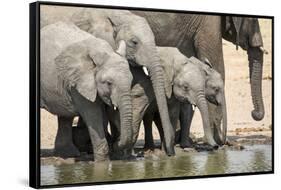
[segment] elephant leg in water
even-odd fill
[[[162,150],[164,147],[163,141],[164,139],[164,133],[160,117],[159,113],[157,109],[156,108],[153,112],[151,111],[147,112],[144,117],[143,119],[145,131],[145,148],[147,148],[146,145],[152,145],[148,148],[154,148],[154,145],[152,131],[152,122],[154,121],[155,124],[159,132],[161,143]],[[180,111],[180,102],[173,98],[172,97],[169,101],[168,108],[169,106],[169,114],[171,123],[174,129],[174,131],[177,125]]]
[[[144,138],[145,142],[144,149],[153,149],[154,147],[154,142],[153,137],[152,126],[154,115],[153,113],[147,113],[146,115],[145,113],[143,120],[144,130],[145,134],[144,132],[145,137]]]
[[[72,130],[72,137],[74,145],[77,147],[80,152],[86,152],[90,154],[93,153],[92,143],[91,142],[87,127],[82,118],[80,116],[77,125],[77,127],[73,127]]]
[[[103,121],[103,110],[102,108],[103,104],[99,98],[94,102],[90,102],[84,98],[74,89],[72,89],[70,93],[73,100],[73,102],[76,108],[86,125],[87,125],[89,134],[90,134],[90,138],[93,146],[94,158],[99,161],[108,159],[108,150],[109,150],[107,142],[105,135],[104,128],[99,126],[103,126],[104,122]]]
[[[194,113],[192,106],[190,103],[181,103],[180,108],[180,119],[179,117],[180,123],[180,146],[181,148],[185,148],[192,147],[193,143],[192,139],[190,137],[190,129],[192,120]]]

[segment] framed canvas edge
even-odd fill
[[[151,182],[173,180],[198,179],[204,178],[227,177],[270,174],[275,174],[275,169],[274,164],[275,160],[274,155],[275,150],[274,115],[274,42],[274,16],[264,15],[237,14],[233,13],[207,12],[184,10],[176,10],[164,9],[120,6],[87,4],[79,3],[53,2],[49,1],[37,1],[29,4],[29,57],[30,62],[29,67],[30,74],[29,79],[29,156],[29,186],[37,189],[45,188],[70,187],[96,185],[105,185],[129,183],[147,182]],[[221,174],[209,175],[187,176],[176,177],[158,178],[144,179],[112,181],[81,183],[66,184],[42,185],[40,183],[41,176],[40,175],[40,124],[40,5],[61,6],[82,7],[111,9],[130,10],[165,12],[184,13],[189,13],[209,15],[217,15],[221,16],[226,15],[230,16],[251,17],[266,19],[272,19],[272,41],[271,45],[272,51],[272,64],[271,68],[272,78],[272,144],[272,170],[270,171],[235,173]]]
[[[29,33],[30,39],[29,37],[30,58],[29,56],[30,61],[29,72],[30,72],[29,81],[29,91],[30,95],[29,108],[29,128],[30,126],[29,133],[29,185],[34,188],[40,188],[40,98],[39,100],[40,94],[40,52],[40,17],[39,19],[40,6],[38,2],[33,2],[35,3],[30,3],[29,8],[30,13],[29,18],[30,26]]]

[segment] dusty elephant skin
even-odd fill
[[[257,18],[227,17],[222,17],[222,34],[223,38],[239,46],[244,50],[246,50],[248,54],[249,68],[251,88],[252,99],[254,107],[252,114],[253,119],[258,121],[264,119],[264,105],[262,97],[262,81],[263,61],[263,57],[266,52],[263,47],[263,41],[258,20]]]
[[[195,56],[203,61],[207,58],[212,63],[214,68],[222,75],[223,81],[225,77],[224,65],[222,47],[222,37],[225,39],[235,43],[247,51],[250,65],[251,88],[253,104],[255,109],[252,113],[252,117],[256,120],[261,120],[264,116],[264,109],[261,90],[262,68],[263,61],[262,40],[258,20],[256,19],[241,17],[226,17],[177,13],[165,13],[141,11],[132,11],[136,14],[146,18],[155,36],[156,45],[161,46],[173,46],[178,48],[186,57]],[[211,125],[214,130],[214,136],[218,144],[224,144],[217,137],[224,111],[219,107],[208,104],[209,108]]]
[[[185,125],[181,125],[182,136],[181,141],[181,145],[183,148],[192,146],[190,139],[188,134],[192,117],[191,116],[186,109],[187,105],[193,104],[198,106],[200,110],[203,123],[204,132],[208,142],[211,147],[216,147],[217,145],[213,138],[208,120],[209,119],[207,103],[207,99],[215,105],[225,107],[222,109],[226,111],[223,91],[224,85],[220,74],[211,67],[210,63],[204,63],[193,57],[189,59],[179,52],[177,48],[163,47],[158,47],[157,50],[158,50],[165,73],[165,80],[167,92],[168,104],[170,119],[174,128],[175,129],[180,118],[180,110],[184,109],[184,115],[181,119]],[[145,75],[141,68],[130,67],[133,77],[132,93],[133,115],[133,144],[135,144],[138,137],[141,122],[143,119],[145,130],[145,148],[154,148],[152,133],[152,121],[154,121],[158,127],[162,143],[164,138],[163,130],[155,100],[155,96],[152,90],[152,86],[148,76]],[[118,137],[120,133],[120,120],[118,111],[108,107],[107,112],[111,127],[111,135],[110,142],[114,142]],[[219,131],[221,141],[226,138],[226,125],[224,125],[223,134]],[[84,143],[76,141],[77,146],[78,146]],[[78,129],[84,127],[78,124]],[[79,134],[77,134],[75,139],[78,139]],[[226,121],[226,112],[224,115]]]
[[[96,161],[108,159],[108,146],[104,132],[104,109],[105,103],[111,106],[116,106],[120,111],[121,125],[121,129],[127,131],[120,138],[118,143],[122,146],[131,141],[132,109],[130,90],[132,79],[129,70],[128,62],[125,58],[125,53],[121,56],[125,51],[126,46],[122,42],[116,53],[106,41],[97,38],[81,30],[73,24],[58,22],[57,23],[46,26],[41,29],[41,99],[41,107],[58,116],[58,122],[59,126],[55,144],[55,152],[63,157],[76,156],[79,154],[72,141],[72,121],[75,116],[80,115],[87,125],[93,147],[94,157]]]
[[[141,66],[146,67],[150,74],[150,78],[152,82],[154,94],[156,95],[157,105],[160,111],[161,121],[163,124],[165,139],[165,148],[167,155],[171,156],[175,154],[173,143],[175,135],[169,117],[166,96],[165,98],[164,79],[164,73],[160,63],[160,59],[157,53],[153,32],[151,31],[150,27],[145,19],[130,12],[125,10],[116,10],[93,8],[79,8],[78,11],[73,11],[73,14],[62,18],[63,19],[73,23],[83,30],[99,38],[106,40],[111,45],[113,49],[119,44],[120,40],[124,40],[127,46],[126,53],[126,57],[130,62],[131,65],[136,66]],[[52,17],[53,14],[59,14],[60,8],[52,12],[51,15],[44,15],[47,17],[41,25],[47,25],[55,21],[52,19],[48,19],[48,17]]]
[[[189,133],[192,116],[191,104],[198,106],[200,111],[203,124],[204,133],[208,144],[215,147],[217,145],[213,138],[209,124],[209,116],[207,104],[207,100],[217,106],[219,106],[224,110],[223,117],[224,124],[223,127],[223,132],[218,131],[220,141],[225,141],[226,137],[227,121],[226,106],[224,96],[224,86],[223,81],[219,73],[215,71],[209,63],[204,63],[193,57],[188,59],[175,48],[163,48],[159,48],[160,55],[169,84],[166,86],[171,86],[171,91],[169,97],[170,99],[169,104],[170,118],[175,129],[178,119],[180,119],[181,133],[181,148],[190,147],[191,143],[189,137]],[[151,127],[146,127],[146,125],[151,126],[153,118],[160,132],[160,137],[164,137],[161,134],[162,129],[161,124],[155,110],[150,108],[148,112],[144,117],[145,132],[146,145],[149,147],[152,143],[151,136]],[[172,92],[175,99],[174,101],[171,96]]]

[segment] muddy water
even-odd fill
[[[239,150],[223,149],[212,152],[185,152],[178,148],[176,157],[168,157],[161,155],[152,155],[145,158],[138,158],[137,160],[127,161],[112,161],[99,163],[87,162],[80,162],[64,164],[45,164],[41,166],[41,185],[65,184],[110,181],[141,179],[146,179],[166,177],[191,176],[231,173],[256,172],[261,171],[271,171],[272,167],[271,162],[271,145],[256,145],[252,146],[246,146],[244,150]]]

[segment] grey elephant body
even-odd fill
[[[220,73],[223,79],[225,78],[224,65],[222,47],[222,37],[229,41],[230,41],[241,47],[248,52],[249,65],[250,71],[250,78],[253,104],[255,109],[253,110],[252,115],[255,120],[263,119],[264,113],[261,88],[262,65],[263,59],[263,52],[259,50],[263,44],[258,22],[255,18],[234,17],[226,16],[221,17],[217,16],[191,14],[179,13],[148,12],[146,11],[132,11],[136,14],[144,17],[148,22],[155,36],[156,45],[163,46],[170,46],[177,47],[180,51],[182,53],[188,57],[195,56],[202,61],[206,58],[212,63],[214,68]],[[222,112],[219,108],[209,104],[210,119],[211,125],[214,130],[214,136],[217,136],[217,132],[221,123],[222,117]],[[216,139],[219,144],[223,143]]]
[[[125,93],[129,92],[132,78],[130,76],[128,64],[125,58],[115,53],[109,44],[105,41],[97,38],[81,30],[73,24],[58,22],[47,26],[41,29],[41,59],[40,70],[41,74],[40,83],[40,99],[41,107],[58,116],[58,131],[55,143],[55,152],[63,156],[77,156],[78,151],[75,148],[72,141],[72,121],[75,116],[81,116],[85,122],[88,128],[93,146],[95,160],[102,160],[108,158],[108,146],[104,132],[104,103],[113,104],[121,109],[121,130],[126,129],[130,129],[132,120],[131,115],[131,97],[129,93],[124,99]],[[117,80],[111,77],[112,72],[116,72],[116,78],[125,78],[123,83],[119,81],[117,86],[115,81],[110,85],[112,91],[118,91],[118,98],[114,92],[106,93],[107,90],[105,84],[109,80]],[[122,137],[120,141],[127,142],[127,139]],[[126,137],[131,133],[127,131]],[[129,105],[123,107],[123,103]],[[128,111],[125,115],[124,109]]]
[[[209,118],[207,104],[205,96],[216,96],[213,101],[218,101],[225,106],[224,99],[217,100],[218,95],[223,97],[222,92],[216,94],[211,90],[214,88],[218,88],[218,90],[223,90],[223,81],[218,73],[207,64],[204,63],[193,57],[188,59],[175,48],[165,47],[158,47],[158,50],[165,73],[168,104],[170,118],[174,131],[180,118],[185,125],[181,125],[182,133],[181,144],[191,143],[188,134],[188,122],[191,122],[192,116],[191,110],[188,110],[190,103],[199,106],[202,118],[204,130],[210,145],[215,146],[216,144],[212,137],[208,119]],[[157,107],[155,94],[153,93],[151,81],[150,81],[141,68],[133,67],[129,67],[133,76],[132,93],[133,121],[132,120],[133,136],[133,144],[135,143],[138,137],[140,125],[143,120],[145,128],[145,136],[146,148],[152,147],[153,143],[152,130],[151,132],[152,122],[154,121],[159,130],[162,142],[165,140],[161,120],[159,116],[159,111]],[[111,126],[111,134],[113,143],[118,139],[120,127],[120,119],[118,116],[118,110],[107,107],[107,113]],[[181,112],[185,114],[181,115],[180,116]]]
[[[67,18],[63,17],[64,20],[69,20],[81,29],[99,38],[106,40],[112,47],[114,50],[121,40],[125,41],[127,47],[126,52],[126,57],[132,66],[142,66],[147,67],[148,71],[150,72],[153,89],[156,95],[157,105],[159,108],[160,114],[165,136],[166,152],[169,155],[174,155],[175,153],[173,145],[175,135],[172,128],[169,118],[167,103],[165,98],[164,75],[163,70],[160,64],[160,59],[157,53],[153,33],[145,19],[130,12],[125,10],[115,10],[95,8],[86,8],[80,9],[80,8],[72,14],[71,18]],[[43,24],[47,25],[49,21],[51,23],[53,19],[45,19]],[[59,10],[55,11],[50,14],[59,14]]]
[[[193,112],[190,104],[196,105],[199,103],[196,95],[200,90],[200,88],[204,88],[204,97],[206,96],[211,101],[224,106],[223,110],[226,111],[223,89],[223,80],[217,72],[204,63],[194,58],[188,59],[179,52],[177,48],[161,47],[158,49],[163,67],[166,74],[167,82],[171,84],[165,85],[167,86],[171,85],[171,90],[168,94],[168,107],[170,120],[174,129],[175,130],[180,119],[181,134],[180,143],[182,147],[191,146],[191,141],[189,137],[189,129]],[[142,121],[144,122],[145,132],[145,147],[149,148],[153,147],[152,126],[152,122],[154,121],[160,133],[161,140],[164,140],[162,124],[160,119],[159,114],[151,84],[147,76],[143,73],[142,69],[130,67],[133,77],[132,95],[133,113],[133,135],[134,143],[136,142],[139,132],[139,128]],[[118,117],[118,111],[108,108],[107,110],[110,122],[113,127],[118,129],[120,124]],[[204,126],[204,132],[210,138],[208,142],[212,145],[216,144],[211,140],[210,126]],[[177,91],[176,85],[179,85],[180,90],[185,85],[190,91],[187,95]],[[207,113],[207,106],[204,111],[200,110],[204,125],[204,117],[209,117]],[[213,92],[213,87],[223,92]],[[187,83],[183,80],[191,80]],[[204,83],[203,87],[198,84]]]

